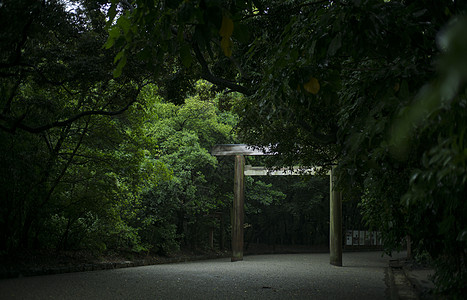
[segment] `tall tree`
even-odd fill
[[[13,251],[19,247],[44,246],[40,238],[61,235],[50,244],[59,247],[66,246],[71,226],[83,222],[86,216],[99,214],[117,222],[120,217],[110,213],[126,196],[130,196],[130,190],[124,197],[122,191],[141,185],[137,181],[146,171],[155,172],[158,167],[142,166],[145,157],[138,152],[135,145],[143,142],[128,133],[138,130],[136,124],[142,121],[133,109],[141,90],[148,82],[148,72],[141,63],[131,61],[125,73],[116,80],[113,75],[113,58],[117,53],[102,48],[108,35],[105,26],[105,14],[98,2],[88,1],[3,1],[0,7],[0,132],[1,162],[0,251]],[[48,226],[53,218],[63,220],[67,224],[53,232],[46,231],[56,227]],[[133,115],[124,117],[123,113],[130,110]],[[112,189],[120,190],[120,194],[112,193]]]
[[[205,93],[209,88],[205,82],[198,82],[197,89],[197,94],[186,99],[184,105],[177,105],[172,103],[160,102],[153,106],[153,114],[149,124],[150,129],[146,134],[158,145],[159,161],[169,168],[172,174],[172,180],[163,182],[152,189],[147,190],[144,197],[144,205],[141,218],[146,220],[147,231],[143,233],[150,243],[154,245],[156,251],[167,254],[172,249],[180,246],[196,248],[207,244],[209,229],[217,227],[215,214],[228,214],[231,185],[226,184],[226,176],[230,174],[226,169],[227,161],[219,161],[208,152],[216,143],[232,143],[234,136],[231,132],[236,122],[236,117],[230,113],[220,111],[217,107],[218,98],[212,99],[206,97]]]

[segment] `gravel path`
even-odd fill
[[[246,256],[243,261],[233,263],[228,259],[222,259],[109,270],[0,280],[0,299],[360,299],[387,299],[389,294],[385,280],[389,257],[381,257],[381,252],[354,252],[343,254],[344,267],[336,267],[329,264],[329,254],[295,254]]]

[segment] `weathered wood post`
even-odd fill
[[[215,145],[211,151],[211,155],[222,156],[235,156],[234,177],[234,197],[231,216],[232,234],[232,255],[231,262],[243,260],[243,248],[244,242],[243,238],[244,232],[244,174],[245,160],[244,156],[257,155],[269,155],[264,152],[247,145],[241,144],[224,144],[222,145]]]
[[[234,197],[232,211],[232,255],[231,262],[243,260],[244,230],[244,171],[245,159],[243,155],[235,155],[234,182]]]
[[[412,259],[412,253],[411,240],[411,236],[409,235],[406,236],[407,248],[407,259]]]
[[[209,231],[209,243],[210,249],[214,249],[214,227],[211,227]]]
[[[334,174],[334,168],[330,175],[330,264],[337,266],[342,266],[342,192],[334,189],[334,185],[336,178]]]

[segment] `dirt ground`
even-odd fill
[[[5,256],[0,256],[0,278],[9,278],[29,276],[62,273],[95,270],[169,263],[226,257],[230,257],[231,254],[229,250],[204,249],[194,250],[183,249],[168,256],[155,255],[149,252],[143,252],[137,253],[126,251],[108,251],[104,253],[94,253],[90,251],[28,251],[18,252],[13,255]],[[264,254],[307,253],[319,253],[328,252],[328,246],[281,245],[249,244],[245,250],[243,255]]]

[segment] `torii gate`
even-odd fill
[[[245,160],[244,156],[263,155],[272,155],[261,151],[251,146],[243,144],[221,144],[213,147],[211,154],[217,156],[235,156],[234,179],[234,195],[232,215],[232,253],[231,262],[243,260],[244,230],[244,175],[250,176],[261,175],[298,175],[303,173],[312,175],[316,172],[316,168],[306,169],[293,168],[293,170],[289,170],[269,171],[262,167],[257,167],[245,166]],[[337,266],[342,266],[342,192],[333,190],[333,184],[335,177],[330,170],[327,175],[330,175],[330,264]]]

